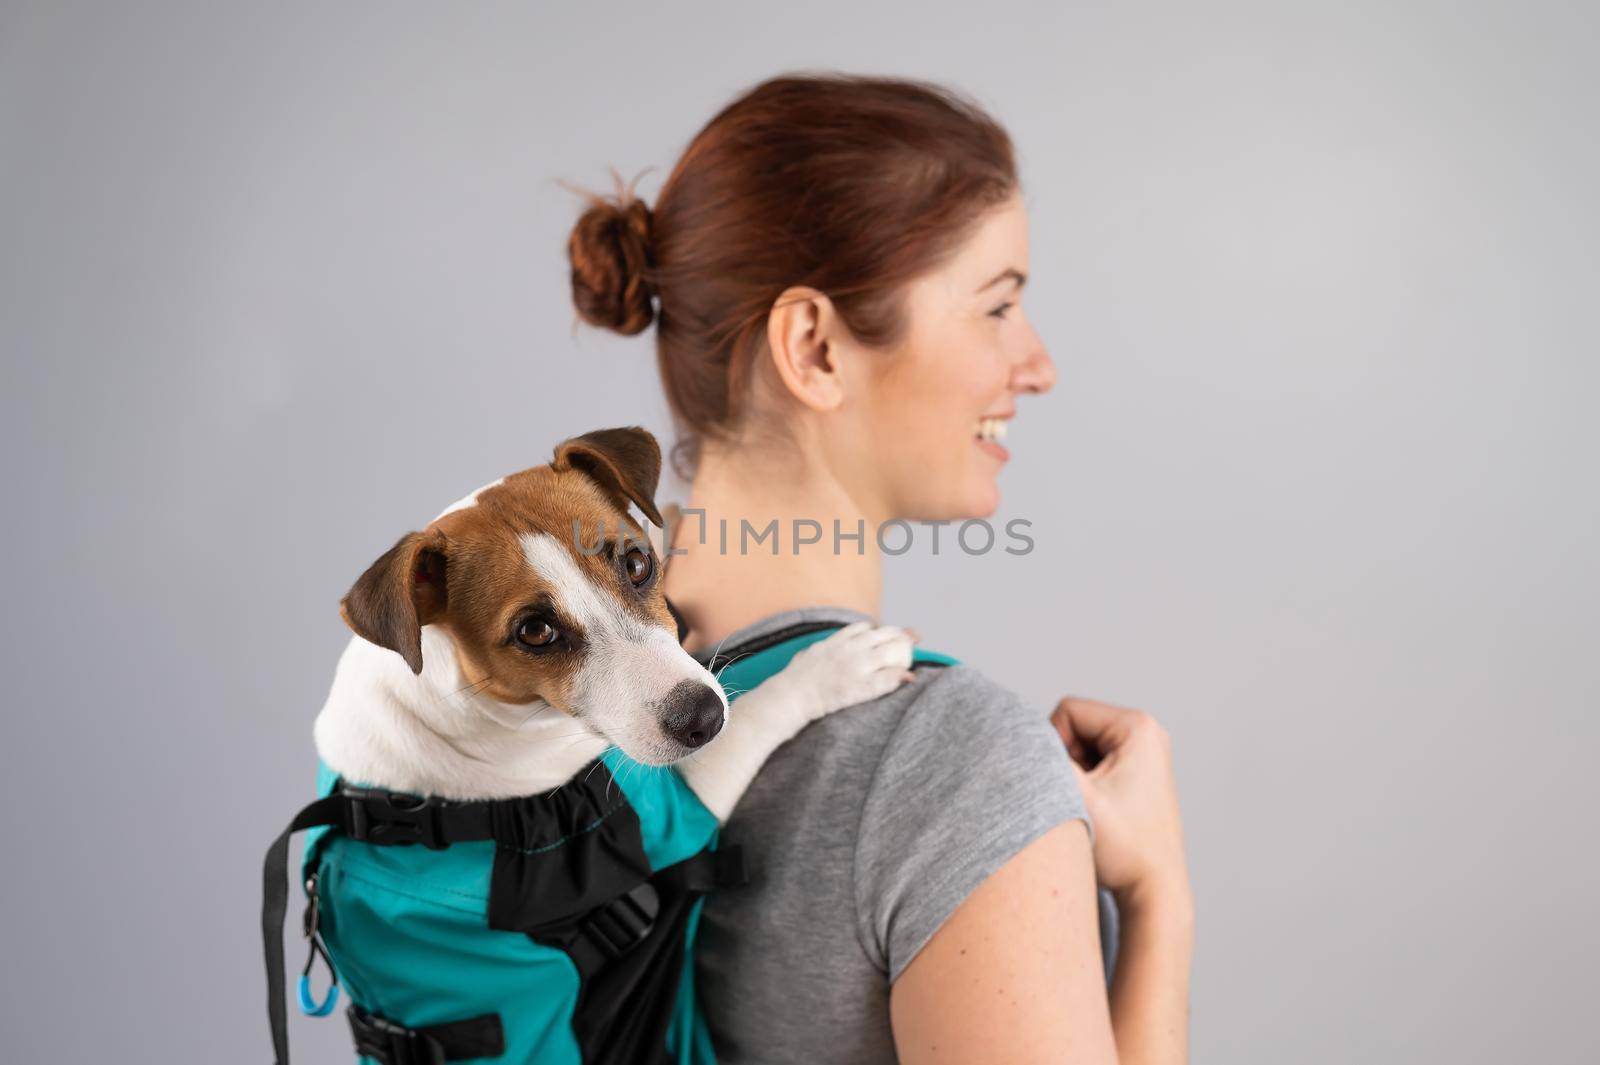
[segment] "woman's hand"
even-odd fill
[[[1094,827],[1094,860],[1097,880],[1115,894],[1121,904],[1132,907],[1159,899],[1163,905],[1192,906],[1169,735],[1149,713],[1069,696],[1060,701],[1051,719],[1064,739]]]

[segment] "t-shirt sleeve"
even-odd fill
[[[869,957],[894,980],[967,896],[1002,865],[1049,829],[1070,820],[1089,817],[1061,739],[1043,712],[1027,708],[1015,694],[966,666],[953,666],[923,673],[916,683],[927,686],[911,702],[885,745],[862,810],[855,855],[856,913],[860,940]]]

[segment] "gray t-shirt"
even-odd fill
[[[975,887],[1048,829],[1078,817],[1090,822],[1062,743],[1046,716],[968,666],[918,668],[916,681],[882,698],[841,711],[809,726],[773,755],[733,813],[720,839],[744,847],[750,883],[712,894],[704,909],[697,940],[697,982],[720,1065],[756,1062],[896,1062],[889,1016],[889,985]],[[848,609],[819,607],[778,613],[736,632],[723,642],[723,651],[801,621],[865,621],[868,616]],[[1100,890],[1100,932],[1108,982],[1117,950],[1116,910],[1109,892]]]

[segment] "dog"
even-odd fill
[[[585,433],[557,445],[552,462],[509,475],[450,505],[423,529],[406,534],[362,573],[340,603],[352,634],[314,728],[322,797],[300,813],[268,852],[263,910],[273,1036],[280,1064],[289,1057],[282,999],[281,891],[290,834],[321,825],[303,864],[311,960],[320,952],[351,993],[349,1016],[359,1053],[387,1065],[483,1058],[594,1063],[712,1060],[688,965],[701,895],[739,880],[715,836],[768,756],[814,719],[886,694],[912,679],[913,634],[893,626],[854,623],[803,647],[778,671],[731,703],[716,677],[684,650],[678,613],[663,594],[661,553],[628,511],[631,503],[656,527],[660,449],[648,431],[627,427]],[[321,1016],[334,1002],[315,1004],[301,975],[301,1009]]]
[[[560,786],[612,745],[643,766],[681,763],[682,777],[722,822],[769,754],[808,723],[832,711],[882,696],[910,678],[911,634],[893,626],[852,626],[800,653],[785,670],[743,697],[735,717],[717,680],[680,645],[674,616],[662,591],[663,566],[647,534],[627,513],[632,502],[659,528],[663,521],[654,501],[661,456],[653,436],[638,427],[591,432],[559,444],[552,462],[499,479],[446,508],[423,531],[408,533],[364,572],[341,602],[341,615],[353,633],[313,732],[320,759],[343,777],[376,787],[458,800],[493,799],[545,792]]]

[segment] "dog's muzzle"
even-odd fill
[[[661,701],[661,722],[663,730],[669,738],[689,749],[701,748],[719,733],[724,723],[725,709],[721,694],[699,681],[685,679],[673,687]]]

